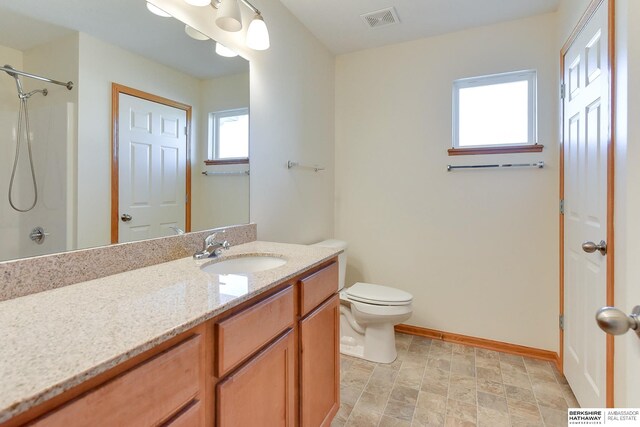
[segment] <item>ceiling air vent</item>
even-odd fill
[[[374,28],[378,28],[396,24],[400,22],[394,7],[389,7],[391,8],[384,9],[361,15],[360,15],[362,19],[366,22],[369,27]]]

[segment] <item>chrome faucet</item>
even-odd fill
[[[219,256],[224,248],[225,250],[229,249],[231,245],[226,240],[219,242],[215,240],[218,234],[224,234],[226,231],[221,231],[223,232],[214,233],[206,237],[204,241],[204,246],[203,250],[196,253],[193,256],[194,259],[199,260]]]

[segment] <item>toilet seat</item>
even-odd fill
[[[410,303],[402,305],[385,305],[365,303],[351,300],[349,300],[353,311],[354,308],[360,315],[373,316],[380,319],[375,320],[383,321],[387,319],[391,316],[401,316],[412,313],[413,309],[412,304]],[[367,320],[371,321],[372,317]]]
[[[386,306],[403,306],[410,305],[413,299],[412,295],[404,291],[397,289],[379,285],[358,282],[344,291],[345,296],[350,300],[368,304]]]

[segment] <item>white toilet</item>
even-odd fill
[[[413,296],[409,293],[395,288],[365,283],[357,283],[350,287],[345,289],[345,278],[347,257],[346,255],[347,243],[339,240],[326,240],[313,245],[345,250],[339,257],[339,289],[341,305],[340,309],[341,353],[379,363],[391,363],[397,358],[395,343],[394,325],[401,323],[411,317]]]

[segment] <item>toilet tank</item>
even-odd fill
[[[314,244],[311,246],[317,246],[335,249],[342,250],[344,251],[338,256],[339,266],[339,285],[338,290],[342,290],[345,285],[346,270],[347,256],[346,252],[347,250],[347,242],[333,239],[329,239]]]

